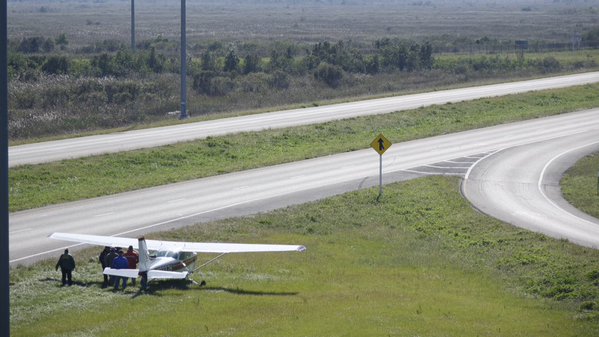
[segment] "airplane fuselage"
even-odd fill
[[[197,254],[192,252],[172,251],[158,251],[150,255],[150,270],[159,270],[181,272],[185,271],[192,272],[194,269],[197,258]]]

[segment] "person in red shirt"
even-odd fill
[[[137,264],[139,261],[139,256],[138,252],[135,251],[132,246],[129,246],[127,252],[122,255],[127,259],[129,265],[129,269],[135,269],[137,268]],[[132,278],[132,285],[135,286],[136,282],[136,278]]]

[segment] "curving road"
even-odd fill
[[[49,234],[56,231],[108,235],[136,235],[153,230],[161,230],[226,217],[249,214],[303,202],[378,184],[378,154],[372,149],[357,151],[303,161],[251,170],[98,198],[14,213],[10,214],[10,265],[29,262],[48,256],[63,248],[61,243],[46,239]],[[498,149],[515,147],[560,139],[574,135],[580,135],[584,138],[595,137],[599,126],[599,109],[595,109],[544,118],[412,141],[394,145],[383,155],[385,182],[396,181],[432,172],[423,172],[421,168],[458,158],[480,158]],[[468,181],[474,181],[477,170],[471,170]],[[480,169],[482,161],[475,167]]]
[[[599,245],[599,220],[577,210],[564,200],[561,194],[559,183],[564,172],[579,159],[589,153],[599,151],[599,129],[595,128],[593,130],[577,133],[547,141],[508,148],[485,157],[473,166],[463,182],[462,189],[464,195],[476,207],[483,212],[510,224],[561,239],[566,239],[577,244],[597,249]]]
[[[382,114],[425,106],[470,100],[481,98],[571,86],[599,82],[599,71],[580,74],[474,87],[376,99],[317,107],[282,111],[171,126],[109,134],[60,140],[9,147],[9,167],[26,164],[34,164],[59,160],[159,146],[226,134],[311,124],[366,115]]]

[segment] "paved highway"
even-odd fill
[[[85,137],[9,147],[9,163],[10,167],[26,164],[33,164],[94,155],[146,148],[226,134],[319,123],[332,120],[349,118],[358,116],[380,114],[432,105],[496,96],[599,82],[599,72],[586,73],[533,80],[449,90],[369,100],[317,107],[282,111],[164,127]]]
[[[510,224],[548,235],[555,238],[566,239],[577,244],[597,249],[599,245],[599,220],[577,210],[564,200],[561,194],[559,183],[563,173],[575,162],[588,153],[599,151],[599,129],[592,130],[541,142],[514,147],[499,151],[486,157],[473,166],[462,186],[464,195],[481,211]]]
[[[254,213],[373,185],[378,181],[378,155],[372,148],[347,153],[213,177],[98,198],[14,213],[10,217],[10,265],[29,262],[62,249],[64,244],[47,239],[48,234],[56,231],[108,235],[125,234],[134,235],[153,230],[159,230],[219,218]],[[599,109],[573,113],[412,141],[393,145],[384,155],[385,182],[400,180],[423,173],[419,168],[457,158],[479,158],[498,150],[542,142],[557,140],[552,146],[559,147],[559,138],[587,133],[585,137],[596,137],[599,126]],[[474,169],[469,175],[472,180],[476,175]]]

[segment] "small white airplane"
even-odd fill
[[[213,262],[226,254],[235,253],[274,252],[286,252],[295,251],[302,252],[306,250],[304,246],[296,245],[254,244],[224,243],[181,242],[173,241],[146,240],[142,237],[138,239],[108,236],[62,233],[54,233],[48,238],[59,240],[83,243],[102,246],[126,248],[132,246],[139,251],[139,269],[119,269],[105,268],[103,274],[131,278],[136,278],[140,275],[147,275],[147,282],[162,279],[186,279],[189,274]],[[210,253],[219,255],[198,267],[195,267],[198,253]],[[154,252],[151,256],[149,250]],[[202,280],[202,285],[206,283]]]

